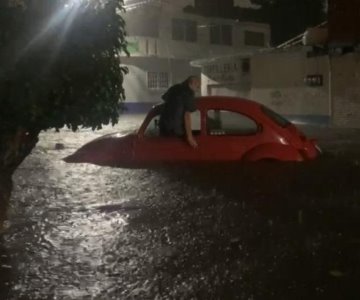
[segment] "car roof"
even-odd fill
[[[254,101],[238,97],[222,96],[202,96],[196,98],[196,103],[197,109],[204,111],[213,109],[222,110],[238,111],[244,113],[244,114],[248,113],[249,115],[253,114],[259,116],[258,112],[263,105]],[[159,114],[164,106],[164,102],[154,106],[149,112],[146,117],[139,130],[140,131],[144,131],[145,127],[150,120],[155,115]]]
[[[202,96],[196,98],[196,105],[198,109],[228,109],[233,110],[231,109],[238,110],[236,109],[243,110],[257,110],[262,105],[254,101],[243,98],[238,97],[222,96]],[[163,105],[163,103],[156,105],[153,109],[157,112]]]
[[[196,98],[196,101],[198,108],[220,108],[229,109],[233,108],[242,109],[256,109],[258,108],[262,105],[254,101],[243,98],[238,97],[222,96],[203,96],[201,97]]]

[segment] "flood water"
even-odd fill
[[[82,164],[67,164],[60,160],[88,141],[105,133],[136,128],[141,118],[136,117],[124,117],[116,128],[108,128],[95,133],[85,130],[75,134],[68,131],[43,133],[37,147],[14,175],[15,185],[7,232],[3,235],[0,250],[0,299],[20,300],[25,299],[228,299],[359,299],[360,291],[360,130],[332,130],[324,128],[304,128],[311,135],[319,137],[320,143],[329,154],[315,162],[300,164],[262,164],[159,168],[150,170],[115,169]],[[65,149],[55,151],[57,142],[64,144]]]

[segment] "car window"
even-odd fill
[[[156,137],[160,135],[159,130],[159,123],[160,115],[158,114],[153,117],[148,124],[148,125],[145,130],[144,135],[148,137]]]
[[[192,131],[194,135],[199,135],[201,131],[201,114],[199,110],[194,111],[196,112],[191,113],[191,117],[192,123],[191,121],[192,127]]]
[[[209,135],[248,135],[255,134],[258,130],[258,126],[256,122],[247,116],[237,112],[228,111],[224,110],[209,110],[207,114],[207,131]]]
[[[145,136],[150,137],[156,137],[160,136],[159,127],[159,123],[160,115],[158,114],[153,117],[150,121],[146,129],[145,130]],[[191,114],[192,126],[192,130],[194,135],[199,135],[201,131],[201,114],[199,110],[196,111],[192,113]]]

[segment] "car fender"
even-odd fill
[[[267,143],[255,147],[250,150],[243,156],[243,160],[246,161],[272,160],[287,161],[299,161],[299,162],[304,160],[301,154],[296,149],[289,145],[278,144],[272,143]]]

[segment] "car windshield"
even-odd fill
[[[270,109],[264,106],[261,107],[261,108],[264,114],[278,125],[284,128],[289,126],[291,123],[291,122],[287,120],[287,119]]]

